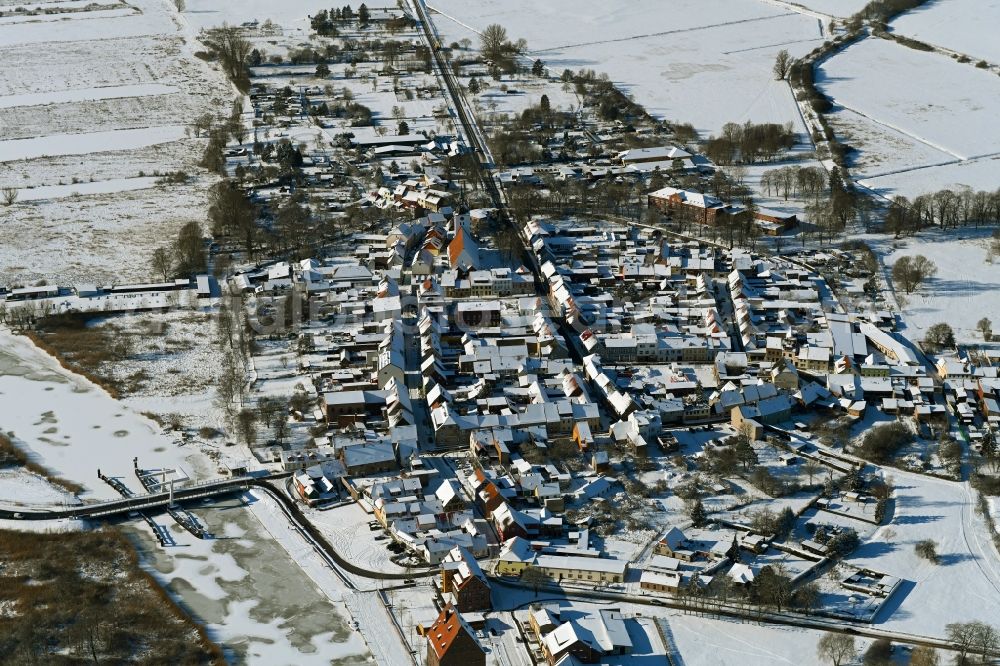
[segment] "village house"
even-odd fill
[[[441,592],[443,597],[448,600],[462,613],[486,611],[492,609],[491,587],[474,556],[466,548],[454,547],[441,563]]]
[[[452,605],[447,605],[440,613],[434,623],[428,627],[418,626],[418,631],[427,641],[426,666],[486,666],[486,654],[476,638],[474,631]]]

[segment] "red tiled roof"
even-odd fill
[[[465,234],[464,227],[460,226],[459,227],[454,237],[448,247],[448,254],[450,262],[453,268],[457,267],[458,258],[460,257],[464,249],[465,239]]]
[[[464,630],[462,620],[457,612],[450,603],[442,610],[434,624],[427,630],[426,635],[431,646],[439,659],[444,657],[456,637]]]

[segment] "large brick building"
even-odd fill
[[[729,221],[744,221],[749,218],[749,211],[744,208],[727,204],[716,198],[702,193],[677,189],[672,187],[666,187],[648,194],[648,205],[652,208],[656,208],[666,213],[690,215],[695,222],[710,226]]]

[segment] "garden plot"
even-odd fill
[[[988,158],[1000,153],[1000,136],[995,131],[995,110],[1000,104],[1000,90],[995,75],[937,54],[914,50],[886,39],[866,39],[825,61],[818,71],[818,83],[839,110],[830,116],[834,125],[844,129],[847,141],[862,154],[856,159],[862,175],[871,178],[899,173],[903,183],[918,168],[922,179],[935,177],[932,167]],[[914,187],[904,187],[906,193],[913,193]]]
[[[891,31],[964,54],[974,59],[984,59],[994,64],[1000,63],[1000,42],[996,37],[996,26],[1000,25],[1000,0],[934,0],[905,13],[891,23]]]
[[[927,329],[936,323],[946,322],[952,327],[959,342],[971,343],[983,341],[981,334],[974,326],[984,315],[996,320],[1000,309],[1000,261],[986,262],[989,231],[969,229],[947,233],[928,232],[920,237],[897,241],[892,248],[885,247],[885,265],[890,266],[902,256],[922,254],[936,264],[938,272],[914,293],[905,296],[904,320],[907,328],[907,336],[915,340],[923,339]],[[902,294],[897,287],[897,295]]]
[[[731,1],[703,3],[690,0],[668,3],[648,1],[631,3],[628,12],[595,0],[534,3],[523,0],[501,4],[470,3],[459,0],[438,0],[430,5],[440,13],[430,15],[445,43],[467,38],[478,44],[478,31],[495,22],[504,25],[512,38],[526,38],[529,58],[540,58],[554,75],[569,69],[590,68],[606,74],[654,116],[693,123],[702,134],[717,132],[726,122],[791,122],[804,131],[797,107],[786,83],[773,80],[772,67],[775,55],[782,47],[794,55],[803,55],[824,40],[821,21],[780,5]]]
[[[352,101],[366,106],[372,110],[374,123],[387,129],[387,137],[396,134],[399,120],[407,121],[410,134],[425,130],[432,133],[441,130],[434,115],[434,108],[445,103],[440,94],[432,98],[420,98],[417,89],[439,89],[437,81],[430,73],[401,74],[395,77],[376,76],[372,68],[362,65],[355,67],[355,76],[347,77],[345,72],[350,66],[346,64],[330,65],[331,75],[325,78],[316,78],[314,65],[283,65],[252,68],[251,73],[255,79],[266,79],[269,84],[277,86],[287,85],[295,89],[304,86],[332,89],[322,95],[309,95],[312,104],[333,103],[344,100],[343,90],[349,91]],[[349,131],[359,138],[368,138],[377,135],[374,127],[351,127],[347,121],[334,121],[336,125],[328,128],[328,135]],[[394,107],[402,111],[398,119],[393,114]],[[394,90],[394,80],[399,82],[399,93]]]

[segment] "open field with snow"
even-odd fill
[[[718,131],[726,122],[792,122],[801,128],[801,120],[786,82],[775,81],[771,70],[776,52],[784,47],[795,56],[808,52],[824,39],[820,20],[777,4],[724,0],[710,4],[687,0],[665,3],[648,0],[630,3],[627,11],[594,0],[536,3],[520,0],[501,4],[465,2],[461,0],[433,0],[431,18],[446,44],[466,37],[478,44],[478,31],[495,22],[505,26],[511,38],[527,39],[530,59],[540,58],[556,76],[564,69],[590,68],[607,74],[625,91],[631,93],[653,116],[692,123],[703,135]]]
[[[892,521],[881,528],[845,561],[852,564],[903,578],[902,586],[880,611],[875,623],[882,628],[926,635],[943,635],[946,623],[979,620],[992,623],[1000,616],[1000,570],[997,565],[995,552],[982,519],[975,515],[975,495],[966,485],[925,476],[893,471],[896,487]],[[914,553],[914,543],[929,538],[937,542],[941,563],[936,565],[920,558]]]
[[[865,39],[824,62],[817,76],[820,87],[831,97],[834,104],[855,111],[961,160],[1000,152],[1000,136],[995,131],[995,111],[1000,101],[1000,82],[995,75],[951,60],[938,54],[918,51],[885,39]]]
[[[910,197],[947,188],[955,190],[967,187],[977,190],[994,191],[1000,184],[1000,154],[995,156],[963,161],[952,161],[942,165],[904,169],[881,176],[858,178],[860,183],[886,197],[900,194]]]
[[[323,0],[297,0],[293,2],[275,2],[271,0],[187,0],[183,15],[186,21],[197,29],[219,26],[224,22],[237,25],[254,20],[261,22],[268,20],[278,24],[286,30],[309,30],[309,16],[323,9],[330,9],[330,3]]]
[[[951,325],[959,342],[982,343],[982,336],[974,327],[981,317],[988,316],[995,320],[1000,310],[1000,261],[986,263],[987,245],[990,231],[969,229],[945,234],[931,231],[923,234],[918,238],[895,241],[895,248],[888,239],[872,246],[883,255],[885,263],[889,267],[903,255],[924,255],[936,264],[938,272],[915,293],[903,296],[907,302],[903,312],[907,338],[921,341],[929,327],[936,323],[946,322]]]
[[[1000,137],[995,130],[995,110],[1000,104],[1000,81],[993,73],[954,61],[943,55],[915,50],[885,39],[868,38],[825,61],[816,74],[819,85],[835,104],[836,111],[828,117],[842,139],[860,152],[852,157],[856,177],[865,185],[888,197],[897,194],[912,196],[948,186],[964,185],[994,189],[999,173],[993,160],[1000,152]]]
[[[791,0],[788,2],[775,2],[775,4],[788,5],[794,7],[802,7],[817,12],[839,18],[846,18],[860,11],[867,4],[867,0]]]
[[[993,64],[1000,64],[1000,42],[996,37],[996,26],[1000,25],[1000,0],[932,0],[918,8],[907,12],[894,21],[891,26],[892,31],[941,47],[965,54],[974,59],[984,59]]]
[[[22,284],[44,279],[59,283],[141,281],[150,277],[149,258],[154,249],[167,244],[186,221],[204,221],[205,193],[213,178],[201,176],[181,185],[153,186],[155,175],[179,171],[195,174],[206,140],[193,137],[187,127],[203,113],[226,113],[231,100],[230,86],[216,69],[193,57],[193,32],[167,0],[139,0],[112,17],[90,10],[61,13],[55,21],[0,24],[0,59],[19,66],[0,68],[0,186],[20,189],[19,201],[5,211],[6,240],[0,247],[0,284]]]

